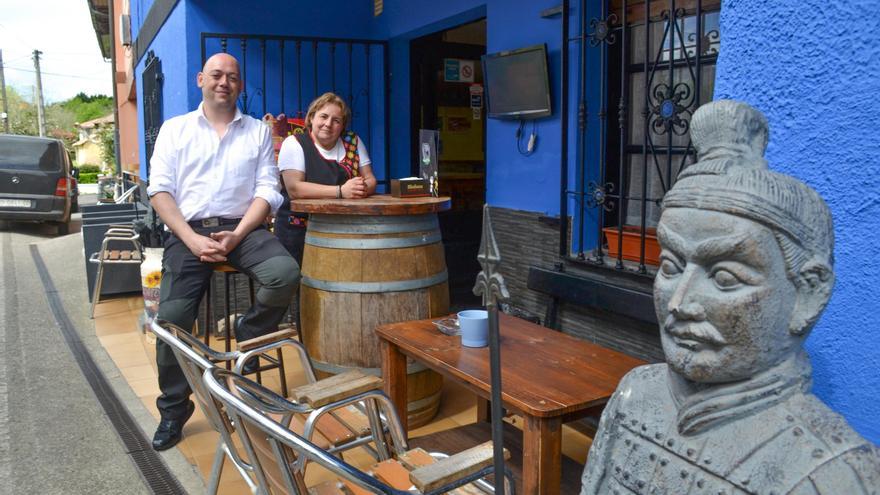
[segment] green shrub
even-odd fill
[[[78,182],[82,184],[93,184],[97,183],[98,173],[86,173],[80,172]]]
[[[100,166],[91,164],[83,164],[78,167],[80,174],[96,174],[101,173]]]

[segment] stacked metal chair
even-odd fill
[[[151,326],[152,331],[171,347],[193,392],[194,397],[210,424],[220,435],[208,484],[208,494],[216,494],[225,459],[229,459],[254,493],[259,493],[260,472],[239,453],[233,441],[233,433],[240,423],[232,418],[224,403],[215,400],[206,388],[202,375],[228,363],[234,363],[233,371],[223,370],[238,377],[245,360],[289,346],[299,355],[308,383],[289,391],[295,402],[284,400],[285,406],[266,411],[275,421],[320,444],[327,452],[336,453],[361,446],[377,459],[385,459],[389,457],[385,441],[385,429],[375,403],[385,398],[378,390],[383,385],[380,378],[356,372],[350,372],[320,381],[316,379],[305,349],[294,337],[295,331],[285,330],[240,343],[238,351],[220,352],[205,345],[199,338],[168,322],[154,321]]]
[[[224,406],[224,410],[238,427],[237,431],[249,457],[261,493],[269,494],[324,495],[357,495],[373,493],[393,495],[434,494],[474,495],[494,492],[493,487],[482,479],[494,472],[492,443],[488,442],[451,456],[428,453],[420,449],[407,450],[406,440],[394,408],[387,396],[378,391],[371,391],[352,398],[370,398],[379,406],[386,420],[394,456],[373,466],[370,474],[349,464],[285,426],[277,417],[297,407],[279,395],[249,379],[215,366],[204,373],[204,381],[210,394]],[[304,465],[318,465],[338,478],[313,487],[307,487],[304,480]],[[505,473],[507,493],[512,493],[513,483],[509,473]]]
[[[143,248],[139,240],[139,236],[130,224],[111,225],[105,234],[100,250],[90,255],[88,262],[98,264],[98,266],[90,309],[90,317],[94,319],[94,312],[95,306],[99,301],[104,277],[105,267],[123,264],[140,264],[143,260]]]

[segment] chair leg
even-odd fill
[[[217,446],[212,466],[210,477],[208,481],[207,494],[212,495],[216,495],[217,491],[218,491],[220,478],[222,474],[223,466],[226,457],[222,441]]]
[[[374,399],[368,399],[364,402],[366,407],[372,436],[380,461],[389,459],[390,455],[385,441],[383,425],[381,421],[378,409],[378,405]]]
[[[288,391],[286,377],[286,372],[284,364],[282,348],[276,349],[277,355],[278,365],[277,363],[280,378],[281,390],[283,397],[288,398]]]
[[[213,313],[214,313],[212,304],[213,292],[213,275],[212,278],[208,283],[205,298],[205,315],[204,342],[206,346],[210,347],[210,337],[214,327]]]
[[[100,261],[98,267],[92,300],[90,310],[90,318],[94,320],[94,310],[96,305],[99,301],[101,291],[104,272],[104,265],[103,260]]]
[[[229,273],[224,273],[224,289],[223,312],[223,316],[226,329],[224,348],[227,353],[231,351],[231,342],[235,329],[235,323],[234,318],[230,322],[230,294],[229,287],[230,277]],[[226,362],[227,369],[231,369],[231,361]]]

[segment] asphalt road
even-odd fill
[[[36,245],[36,252],[46,267],[64,311],[86,349],[144,431],[152,432],[155,422],[128,387],[98,342],[88,315],[89,307],[85,284],[85,266],[79,222],[74,220],[70,235],[58,237],[53,226],[38,224],[0,222],[0,409],[0,494],[144,494],[151,493],[84,376],[49,305],[49,295],[38,271],[31,245]],[[173,449],[162,457],[190,493],[197,493],[201,484],[179,452]]]

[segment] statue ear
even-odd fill
[[[797,284],[797,299],[789,330],[794,335],[804,335],[810,330],[824,310],[830,299],[834,283],[834,274],[830,266],[823,262],[813,259],[804,264],[799,273]]]

